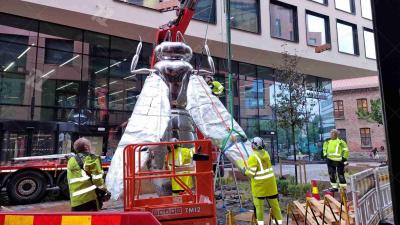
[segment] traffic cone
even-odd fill
[[[319,189],[318,191],[317,181],[315,180],[311,180],[312,192],[312,197],[313,197],[318,200],[320,200]]]

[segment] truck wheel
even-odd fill
[[[38,202],[43,199],[46,193],[47,182],[45,178],[41,173],[34,171],[24,171],[18,173],[11,177],[11,178],[7,185],[7,192],[11,203],[16,204],[26,204]]]
[[[69,199],[70,197],[69,193],[69,189],[67,177],[67,173],[66,172],[62,172],[59,176],[57,180],[57,184],[60,189],[60,194],[63,199]]]

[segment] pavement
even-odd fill
[[[306,171],[307,183],[310,183],[312,179],[313,180],[325,181],[329,181],[328,169],[325,163],[321,164],[306,164],[305,167],[306,167]],[[377,167],[381,164],[377,162],[350,162],[349,167],[355,168],[358,167]],[[289,175],[294,176],[295,172],[294,165],[282,165],[282,175]],[[274,166],[275,175],[280,176],[280,168],[278,164]],[[298,176],[300,172],[299,166],[298,169]],[[302,168],[302,174],[305,174],[304,173]],[[302,175],[302,176],[304,180],[304,175]]]

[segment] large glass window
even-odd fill
[[[259,33],[260,32],[259,23],[259,1],[257,0],[231,0],[231,15],[232,19],[231,24],[232,28],[234,28],[255,33]]]
[[[73,48],[73,41],[68,40],[54,39],[47,38],[45,42],[46,42],[45,60],[44,61],[45,64],[61,64],[65,62],[73,57],[73,52],[72,54]],[[60,49],[61,51],[57,50],[53,50],[56,49]]]
[[[339,20],[337,20],[337,35],[339,52],[357,55],[359,54],[358,45],[358,40],[357,29],[356,25]]]
[[[195,11],[195,15],[193,17],[194,19],[206,22],[212,23],[216,23],[216,4],[215,0],[201,0],[203,1],[198,1],[196,7]]]
[[[317,46],[325,44],[330,42],[329,18],[329,17],[309,11],[307,11],[306,14],[307,36],[307,44],[313,46]]]
[[[31,120],[30,106],[32,101],[32,96],[34,85],[34,81],[37,41],[38,22],[36,21],[5,14],[0,14],[0,105],[0,118],[3,120],[7,119],[16,120]]]
[[[372,30],[365,28],[364,27],[363,34],[364,38],[365,54],[366,57],[372,59],[376,59],[376,54],[375,45],[374,34]]]
[[[322,78],[318,78],[318,86],[322,92],[323,92],[325,97],[320,99],[319,100],[319,107],[321,119],[322,139],[325,140],[325,139],[330,137],[330,133],[331,129],[335,128],[334,112],[333,103],[332,88],[332,84],[331,80]]]
[[[335,0],[335,5],[336,9],[337,9],[350,13],[355,13],[355,5],[354,0]]]
[[[372,15],[371,4],[371,0],[361,0],[361,7],[362,17],[372,20]]]
[[[294,6],[279,2],[275,1],[271,1],[270,8],[270,18],[271,36],[277,38],[283,39],[291,41],[298,41],[297,20],[297,8]]]

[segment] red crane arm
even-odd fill
[[[195,11],[195,7],[198,0],[181,0],[181,5],[179,9],[178,10],[178,17],[174,20],[160,27],[156,34],[156,44],[163,42],[169,30],[171,33],[171,37],[172,41],[176,41],[176,35],[179,30],[182,34],[184,34],[193,16]],[[156,62],[156,58],[153,50],[152,56],[151,67],[153,67]]]

